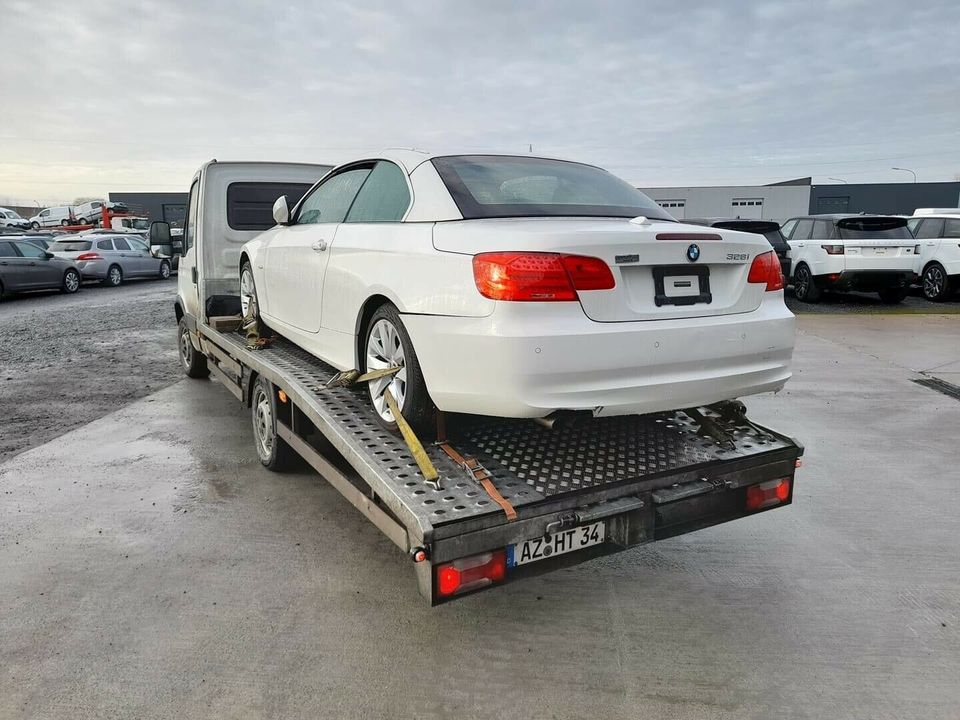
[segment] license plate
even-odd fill
[[[664,276],[664,295],[669,298],[692,296],[699,296],[701,293],[699,276],[695,275],[685,275],[681,276]]]
[[[548,536],[530,539],[507,548],[507,563],[509,567],[513,567],[586,548],[603,542],[605,535],[605,523],[600,521],[592,524],[559,531]]]

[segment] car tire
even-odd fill
[[[159,273],[159,277],[165,280],[170,278],[171,274],[171,266],[168,260],[163,260],[160,264]]]
[[[375,311],[364,328],[363,341],[360,350],[361,373],[381,368],[389,367],[391,363],[399,364],[404,368],[394,376],[367,382],[367,392],[379,423],[391,432],[398,432],[398,427],[384,399],[384,391],[389,387],[406,421],[415,429],[428,431],[435,418],[435,408],[429,396],[416,353],[397,308],[390,304],[384,304]]]
[[[81,281],[81,277],[78,271],[72,268],[68,268],[65,272],[62,280],[61,291],[68,294],[76,293],[80,289]]]
[[[952,294],[952,289],[949,277],[944,267],[939,262],[932,262],[924,270],[921,277],[921,288],[926,299],[935,302],[941,302],[947,299]]]
[[[63,227],[69,226],[70,225],[70,221],[67,219],[63,219],[62,221],[61,219],[60,225]]]
[[[259,304],[252,267],[249,261],[245,261],[241,266],[240,277],[241,315],[245,319],[250,310],[252,317],[255,322],[255,328],[258,336],[265,336],[270,333],[267,327],[260,318],[259,311]]]
[[[822,297],[822,291],[816,284],[815,278],[806,264],[800,263],[794,270],[793,284],[795,297],[801,302],[810,303],[816,303],[820,301]]]
[[[209,374],[209,370],[206,357],[194,349],[187,323],[182,317],[178,324],[178,354],[183,370],[188,377],[196,379],[206,378]]]
[[[883,304],[892,305],[902,302],[907,297],[908,291],[907,287],[891,287],[879,291],[878,294]]]
[[[291,469],[295,464],[298,457],[291,447],[277,435],[277,392],[272,383],[261,375],[255,383],[251,397],[251,415],[256,453],[262,465],[272,471],[281,472]]]
[[[108,269],[107,276],[103,282],[107,285],[112,287],[116,287],[121,285],[123,281],[123,272],[119,265],[111,265]]]
[[[35,222],[31,222],[30,226],[34,231],[38,231],[40,229],[40,225],[38,222],[34,221]]]

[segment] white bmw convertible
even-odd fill
[[[435,156],[409,151],[394,151],[334,168],[291,209],[283,196],[273,207],[277,225],[243,246],[239,269],[243,311],[339,370],[400,367],[394,375],[367,384],[374,405],[384,426],[396,427],[383,393],[388,386],[406,419],[423,425],[437,410],[507,417],[545,417],[560,411],[588,411],[596,416],[636,414],[698,406],[781,388],[790,376],[795,320],[784,304],[781,265],[762,235],[679,224],[641,192],[602,169],[585,164],[528,156],[471,155]]]

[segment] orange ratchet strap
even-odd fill
[[[441,441],[440,447],[454,462],[473,476],[494,502],[500,506],[509,521],[517,520],[517,513],[511,503],[502,496],[494,484],[488,472],[475,458],[468,456],[464,457],[449,444]]]

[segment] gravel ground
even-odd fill
[[[895,305],[887,305],[881,302],[877,293],[826,293],[822,301],[816,304],[802,303],[794,299],[792,287],[786,290],[786,301],[789,308],[795,313],[829,314],[833,313],[852,314],[870,314],[881,313],[904,314],[960,314],[960,294],[955,294],[949,301],[941,303],[930,302],[923,297],[919,289],[914,288],[904,301]]]
[[[181,376],[176,350],[172,303],[175,296],[175,281],[148,281],[130,282],[116,289],[86,284],[77,295],[67,296],[57,292],[18,295],[0,302],[0,424],[0,462],[20,452],[39,445],[173,383]]]

